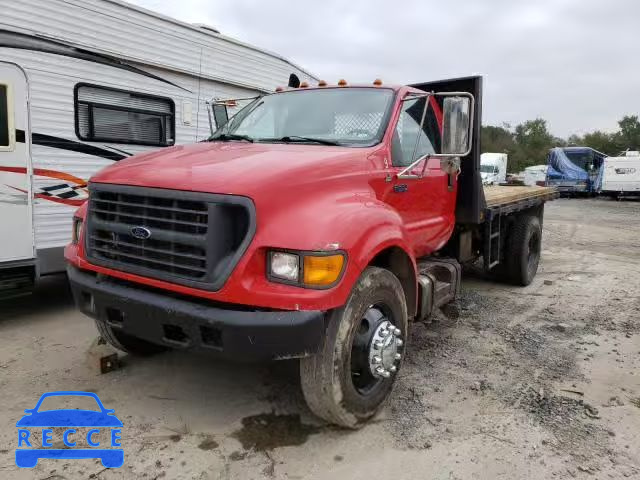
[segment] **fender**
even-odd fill
[[[351,191],[339,193],[337,200],[335,190],[306,201],[293,208],[283,209],[281,215],[271,218],[260,236],[274,243],[267,246],[298,250],[325,251],[338,249],[346,252],[348,258],[346,268],[340,283],[328,291],[327,308],[335,308],[345,304],[351,291],[363,271],[380,252],[392,247],[398,247],[410,258],[415,275],[416,267],[415,258],[408,242],[408,236],[400,215],[385,203],[377,199],[371,191],[368,195],[355,194]],[[323,212],[320,217],[316,212]],[[290,225],[297,225],[293,230]]]

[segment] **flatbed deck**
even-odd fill
[[[529,186],[495,186],[485,186],[484,191],[487,207],[490,208],[500,207],[522,201],[542,201],[551,200],[557,197],[558,193],[556,189],[551,187]]]

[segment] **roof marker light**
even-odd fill
[[[374,80],[373,85],[377,86],[381,86],[383,82],[381,81],[383,80],[379,79],[380,78]]]
[[[320,80],[318,83],[319,88],[320,87],[324,87],[327,86],[327,82],[324,80]]]
[[[275,92],[281,92],[283,91],[283,87],[282,86],[278,86],[277,88],[276,86]]]
[[[307,88],[309,86],[307,82],[301,82],[299,86],[301,88]]]
[[[340,79],[338,82],[338,86],[345,86],[347,85],[347,81],[344,79]]]

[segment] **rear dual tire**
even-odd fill
[[[535,215],[522,215],[515,219],[510,231],[507,242],[505,256],[505,265],[501,272],[504,279],[515,285],[522,286],[527,286],[533,281],[538,269],[541,252],[542,229],[539,217]]]
[[[368,267],[357,281],[346,304],[328,314],[324,342],[318,354],[300,360],[301,385],[306,402],[313,413],[331,423],[348,428],[359,428],[379,411],[391,392],[403,360],[408,323],[406,300],[401,283],[393,273],[382,268]],[[389,338],[389,342],[395,342],[391,355],[399,357],[390,369],[394,371],[386,379],[371,372],[370,355],[374,353],[372,345],[379,337],[380,329],[386,330],[384,325],[391,325],[390,330],[398,329],[397,336]],[[386,345],[383,350],[388,353]]]

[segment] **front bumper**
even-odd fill
[[[206,300],[194,299],[137,286],[102,275],[80,270],[69,265],[67,271],[76,304],[81,311],[87,315],[105,322],[113,329],[156,344],[176,348],[196,350],[231,359],[253,361],[269,359],[298,358],[312,355],[318,351],[325,331],[323,311],[261,311],[246,309],[229,309],[211,305]]]

